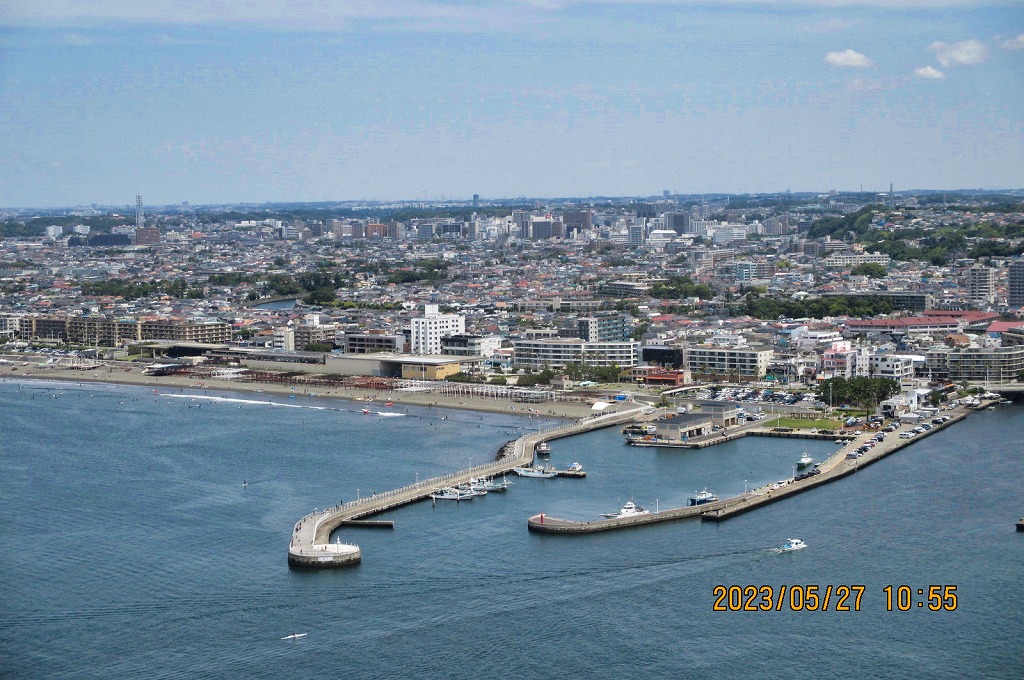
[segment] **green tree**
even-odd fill
[[[850,274],[853,275],[863,275],[872,278],[885,278],[887,275],[887,271],[885,267],[878,263],[863,263],[851,269]]]

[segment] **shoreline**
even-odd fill
[[[457,410],[575,420],[618,411],[636,407],[637,402],[623,402],[615,403],[601,411],[595,411],[586,403],[573,403],[556,401],[531,404],[512,402],[508,400],[469,396],[455,396],[398,390],[389,392],[374,389],[337,387],[329,388],[293,388],[278,384],[203,378],[199,379],[188,376],[162,376],[144,375],[134,367],[117,370],[111,367],[82,370],[30,366],[2,374],[4,379],[49,380],[60,382],[115,384],[148,387],[156,390],[165,389],[202,391],[213,390],[250,394],[267,394],[279,396],[313,397],[382,405],[390,400],[395,406],[433,407]]]

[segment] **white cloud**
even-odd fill
[[[865,68],[873,66],[873,61],[865,55],[849,48],[843,51],[830,52],[825,55],[824,60],[827,64],[838,67],[847,68]]]
[[[929,80],[938,80],[945,79],[945,73],[930,66],[925,66],[914,70],[915,75],[921,78]]]
[[[944,67],[949,67],[955,65],[976,65],[985,61],[989,56],[988,46],[978,40],[973,39],[950,44],[938,41],[932,43],[928,48],[935,53],[937,61]]]
[[[1017,50],[1024,49],[1024,33],[1021,33],[1014,38],[1006,40],[1001,43],[1001,47],[1008,50]]]

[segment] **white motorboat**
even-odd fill
[[[583,466],[578,462],[575,462],[567,468],[567,472],[580,472],[583,470]]]
[[[309,634],[307,633],[294,633],[279,639],[283,640],[294,639],[299,639]]]
[[[542,478],[553,478],[557,476],[557,471],[552,468],[539,467],[530,465],[532,466],[526,466],[513,468],[513,470],[517,475],[525,477]]]
[[[470,491],[466,491],[453,487],[447,487],[429,494],[432,499],[439,500],[454,500],[456,501],[471,500],[478,494]]]
[[[802,469],[808,467],[814,463],[814,459],[805,451],[802,456],[798,461],[797,465],[798,469]]]
[[[612,513],[602,513],[602,516],[611,519],[644,515],[649,514],[649,511],[637,506],[632,500],[627,502],[618,512]]]
[[[781,552],[786,552],[799,550],[807,547],[805,543],[801,539],[795,538],[789,538],[778,550]]]
[[[536,444],[535,449],[535,455],[551,455],[551,448],[549,444],[545,441],[541,441]]]

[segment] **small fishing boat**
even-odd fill
[[[694,506],[714,502],[719,500],[717,496],[716,496],[706,488],[704,490],[696,494],[695,497],[690,497],[688,500],[688,506]]]
[[[433,492],[429,494],[430,498],[437,500],[452,500],[459,501],[472,500],[477,494],[473,492],[460,489],[456,487],[446,487],[446,488]]]
[[[555,469],[533,466],[514,467],[513,470],[517,475],[525,477],[542,478],[550,479],[557,476],[557,472]]]
[[[294,633],[287,636],[280,638],[281,640],[296,639],[304,637],[309,633]]]

